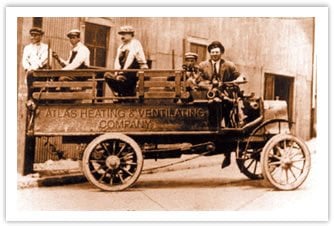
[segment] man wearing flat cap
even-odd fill
[[[118,70],[119,69],[148,69],[144,52],[141,44],[138,40],[134,38],[134,30],[132,26],[122,26],[118,33],[121,37],[122,44],[118,47],[117,52],[115,59],[114,68]],[[105,78],[107,83],[113,91],[117,93],[118,96],[136,96],[136,87],[137,81],[136,72],[127,72],[123,73],[119,72],[114,74],[106,73]]]
[[[188,87],[192,90],[196,90],[198,87],[197,83],[198,83],[200,78],[199,75],[199,67],[197,63],[198,55],[198,54],[191,52],[186,52],[185,55],[184,60],[185,62],[182,67],[185,71],[186,79],[187,88]]]
[[[41,41],[44,34],[44,32],[41,28],[37,27],[34,27],[29,30],[30,35],[30,39],[31,43],[25,46],[23,51],[22,62],[23,67],[26,73],[26,79],[28,91],[28,97],[30,97],[32,91],[33,91],[31,87],[33,82],[37,80],[37,79],[32,76],[32,71],[40,69],[47,68],[48,58],[48,45],[44,43]]]
[[[30,44],[25,46],[23,52],[22,64],[24,69],[28,72],[34,70],[41,69],[45,67],[46,67],[48,58],[48,45],[41,42],[44,32],[41,28],[35,27],[34,27],[29,30],[30,35],[30,39],[31,43]]]
[[[76,29],[71,29],[67,34],[67,36],[72,46],[72,48],[69,54],[68,60],[64,60],[58,56],[56,52],[53,52],[53,56],[58,62],[62,67],[62,70],[67,70],[84,69],[88,68],[90,64],[90,52],[88,48],[80,41],[80,30]],[[61,81],[70,80],[74,80],[74,77],[65,76],[60,78]]]

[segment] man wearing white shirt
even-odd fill
[[[30,29],[30,38],[31,42],[30,44],[25,46],[23,52],[22,64],[24,69],[29,72],[30,71],[44,68],[47,64],[48,56],[48,45],[41,42],[42,37],[44,33],[44,31],[40,28],[34,27]]]
[[[29,30],[31,43],[25,46],[23,51],[22,64],[24,69],[26,73],[26,80],[28,91],[28,97],[30,97],[32,91],[33,91],[31,87],[33,82],[37,79],[32,77],[32,72],[35,70],[46,68],[47,68],[48,58],[48,45],[44,43],[41,42],[44,32],[41,28],[35,27],[34,27]]]
[[[141,44],[138,40],[134,38],[134,30],[132,26],[122,26],[118,34],[121,36],[122,44],[118,47],[114,65],[114,69],[148,69],[144,52]],[[118,96],[136,96],[136,87],[137,81],[136,72],[130,72],[122,73],[120,72],[115,74],[106,73],[105,77],[106,81],[112,90],[117,93]]]
[[[67,70],[84,69],[88,68],[90,64],[90,52],[88,48],[80,41],[80,31],[77,29],[73,29],[67,33],[67,37],[68,37],[72,46],[72,48],[69,54],[68,60],[64,60],[57,55],[57,53],[53,52],[53,56],[58,62],[62,67],[62,70]],[[61,81],[68,81],[75,80],[75,78],[70,76],[63,76],[58,79]]]

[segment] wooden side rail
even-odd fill
[[[189,94],[186,90],[184,79],[182,79],[183,73],[180,71],[172,71],[173,73],[172,75],[170,71],[145,71],[145,73],[139,73],[139,87],[138,85],[139,96],[144,97],[144,99],[177,99],[188,98]],[[173,81],[169,81],[168,78],[172,78]]]
[[[42,78],[56,78],[64,76],[81,77],[85,77],[89,78],[95,77],[95,76],[97,72],[90,70],[85,70],[87,69],[79,70],[79,69],[77,70],[37,70],[33,72],[33,77]]]
[[[92,88],[96,83],[97,82],[91,81],[80,81],[62,82],[54,81],[50,82],[50,81],[43,82],[37,81],[38,82],[33,82],[32,87],[35,88],[52,88],[77,87],[88,88]]]
[[[185,80],[181,77],[185,75],[181,71],[169,70],[106,70],[98,69],[94,70],[90,69],[86,69],[82,70],[75,70],[71,71],[59,70],[42,70],[34,71],[32,76],[36,78],[32,85],[32,98],[40,100],[96,100],[101,101],[111,99],[139,99],[143,100],[148,99],[184,99],[189,97],[189,93],[186,91]],[[106,72],[118,72],[121,71],[125,72],[130,71],[136,71],[138,79],[137,90],[137,95],[129,97],[105,96],[97,93],[98,85],[104,84],[103,74]],[[70,81],[59,81],[60,76],[68,76],[78,78],[78,80]],[[168,80],[171,76],[173,80]]]
[[[83,92],[79,91],[81,92],[35,92],[33,93],[33,97],[34,99],[47,100],[77,100],[94,99],[94,94],[93,96],[91,92]]]

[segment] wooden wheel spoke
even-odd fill
[[[271,162],[267,164],[270,166],[276,166],[281,164],[281,161],[274,161],[276,162]]]
[[[118,140],[114,140],[112,144],[112,155],[115,155],[117,153],[117,149],[119,149],[119,141]]]
[[[133,173],[132,173],[128,170],[125,168],[121,167],[120,169],[124,172],[131,176],[133,176]]]
[[[101,182],[102,182],[105,177],[107,173],[107,171],[105,171],[101,176],[98,181]]]
[[[111,155],[110,151],[106,144],[103,142],[102,141],[101,146],[103,147],[103,151],[104,149],[106,153],[107,152],[109,157],[109,155]]]
[[[135,162],[121,162],[121,165],[124,166],[130,165],[135,166],[138,164]]]
[[[133,153],[131,152],[132,153],[128,153],[121,157],[119,158],[125,161],[132,159],[133,159]]]
[[[289,182],[289,178],[288,171],[287,169],[284,169],[285,173],[286,184],[290,183]]]
[[[283,142],[283,149],[286,150],[287,150],[287,144],[285,139]]]
[[[298,162],[305,161],[305,158],[301,158],[301,159],[292,160],[292,163]]]
[[[291,157],[290,155],[290,159],[292,159],[297,156],[299,155],[303,155],[302,154],[301,152],[295,152]]]
[[[118,158],[120,155],[125,149],[127,145],[125,142],[124,144],[120,149],[120,150],[117,154]]]
[[[248,165],[247,164],[246,169],[249,169],[251,165],[252,165],[255,160],[253,158]]]
[[[304,169],[298,167],[294,164],[293,164],[290,166],[301,171]]]
[[[256,172],[258,161],[255,161],[255,166],[253,172],[253,174],[256,174]]]
[[[271,175],[274,176],[276,174],[278,174],[276,173],[280,170],[277,170],[281,167],[275,167],[277,168],[273,168],[275,169],[271,171]]]
[[[277,145],[275,145],[274,149],[278,151],[281,157],[282,156],[284,155],[284,150],[280,147]],[[276,154],[273,155],[278,156]]]
[[[122,183],[123,185],[125,181],[122,174],[118,172],[117,175],[121,181]]]
[[[95,168],[93,165],[94,169],[90,172],[93,173],[98,173],[99,169],[100,170],[104,168],[102,167],[106,165],[99,164],[98,168]]]
[[[261,167],[259,167],[260,160],[262,148],[256,147],[250,147],[252,148],[245,149],[243,152],[239,153],[239,158],[236,159],[238,168],[244,175],[253,180],[259,179],[263,179]],[[255,165],[254,163],[255,160]]]
[[[286,151],[286,154],[289,155],[290,155],[292,150],[293,144],[291,145],[289,145]]]
[[[300,150],[300,146],[295,142],[293,141],[291,145],[289,145],[289,150],[288,148],[289,152],[288,151],[289,155],[291,153],[293,149],[297,149]]]
[[[114,184],[113,180],[114,178],[112,175],[110,178],[109,184],[112,185]]]
[[[272,153],[268,158],[269,159],[272,161],[273,160],[281,160],[282,158],[281,157],[276,155]]]
[[[289,168],[289,170],[293,176],[296,181],[297,179],[297,178],[295,174],[291,168]]]

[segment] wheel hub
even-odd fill
[[[109,156],[106,160],[106,165],[111,169],[117,169],[120,165],[120,160],[117,156],[113,155]]]
[[[284,158],[283,157],[281,164],[282,162],[282,167],[285,169],[289,169],[290,168],[292,164],[292,160],[288,157]]]

